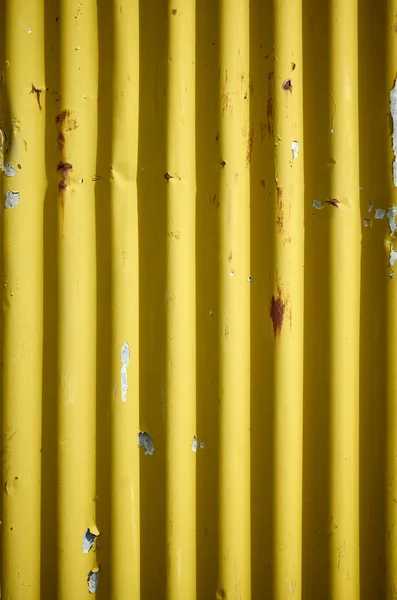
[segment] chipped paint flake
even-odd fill
[[[363,224],[365,228],[369,227],[372,228],[372,219],[364,219],[363,222]]]
[[[10,163],[6,163],[4,166],[4,172],[7,177],[13,177],[16,175],[17,171]]]
[[[204,446],[204,442],[200,442],[199,447],[200,445],[200,449],[204,449],[205,445]]]
[[[397,78],[394,85],[394,86],[390,92],[390,112],[392,120],[392,126],[393,130],[392,135],[392,144],[394,156],[393,165],[393,181],[396,188],[397,186]]]
[[[128,387],[128,380],[127,369],[130,359],[130,351],[128,342],[125,342],[121,349],[121,360],[122,364],[121,373],[121,399],[124,404],[126,402]]]
[[[383,219],[386,213],[387,212],[383,209],[375,209],[375,213],[374,215],[375,219]]]
[[[88,528],[84,532],[82,540],[82,549],[83,553],[88,554],[91,549],[94,545],[99,533],[95,533]]]
[[[296,159],[297,159],[299,151],[299,144],[297,141],[293,141],[291,145],[291,147],[293,154],[293,158]]]
[[[368,212],[372,212],[373,207],[373,203],[371,201],[368,206]]]
[[[389,263],[390,267],[394,267],[397,260],[397,251],[395,250],[393,245],[391,244],[390,248],[390,252]]]
[[[387,209],[387,217],[389,222],[390,234],[390,235],[394,235],[395,232],[397,228],[396,218],[397,212],[397,206],[392,206]]]
[[[5,194],[5,208],[13,208],[18,205],[20,200],[20,196],[19,192],[15,192],[10,190],[7,190]]]
[[[148,433],[146,432],[142,432],[138,433],[138,446],[140,447],[144,447],[145,449],[144,455],[147,455],[152,456],[154,452],[154,448],[152,439]]]
[[[87,580],[89,593],[93,594],[97,592],[98,588],[99,580],[99,568],[94,569],[89,572]]]
[[[320,210],[324,208],[324,204],[321,201],[313,200],[312,204],[314,208]]]
[[[198,441],[196,436],[194,436],[192,444],[192,450],[193,452],[197,452],[199,445]]]

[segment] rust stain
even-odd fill
[[[254,131],[252,127],[249,130],[248,134],[247,147],[247,152],[246,159],[247,167],[250,167],[251,163],[252,156],[252,152],[254,137]]]
[[[59,172],[60,176],[58,184],[58,191],[60,198],[61,222],[61,230],[63,233],[65,196],[65,192],[69,183],[69,174],[73,168],[66,158],[65,147],[65,138],[66,134],[78,128],[76,120],[74,119],[70,110],[65,109],[56,116],[55,121],[58,129],[57,142],[60,155],[60,161],[57,168],[57,172]]]
[[[280,333],[282,328],[286,306],[284,301],[282,298],[280,287],[278,290],[278,297],[276,298],[272,295],[270,307],[270,315],[273,325],[273,329],[275,337]]]
[[[268,76],[268,97],[266,111],[266,128],[269,135],[273,135],[273,72],[270,72]]]
[[[277,228],[279,233],[281,233],[283,229],[284,212],[283,201],[283,197],[282,188],[278,186],[276,186],[277,196],[277,203],[276,214]]]
[[[32,82],[32,87],[30,93],[31,94],[35,94],[36,96],[37,101],[40,112],[42,109],[41,100],[41,96],[42,90],[39,89],[35,87],[33,83]]]
[[[69,173],[73,168],[71,164],[66,162],[60,162],[57,168],[57,170],[61,175],[60,179],[58,183],[58,188],[59,192],[60,192],[64,191],[67,187],[68,183]],[[64,203],[64,199],[62,196],[61,200],[61,204],[63,207]]]
[[[293,89],[293,88],[291,79],[288,79],[283,82],[282,87],[284,91],[289,91],[291,94]]]

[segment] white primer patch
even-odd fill
[[[324,204],[322,202],[315,200],[313,200],[312,204],[314,208],[320,210],[324,208]]]
[[[291,145],[291,147],[293,154],[293,158],[296,159],[297,159],[299,151],[299,144],[297,141],[293,141]]]
[[[88,554],[91,549],[94,545],[97,537],[98,537],[98,534],[94,534],[93,531],[92,533],[88,527],[83,534],[82,545],[82,549],[83,553]]]
[[[97,570],[93,571],[92,570],[89,572],[87,580],[89,593],[93,594],[97,592],[98,588],[99,580],[99,567]]]
[[[154,452],[154,448],[152,439],[148,433],[146,432],[142,432],[138,433],[138,446],[140,447],[144,447],[145,449],[144,455],[148,455],[152,456]]]
[[[130,359],[130,351],[128,342],[125,342],[121,350],[121,360],[122,364],[121,373],[121,399],[124,404],[127,396],[128,386],[128,380],[127,369]]]
[[[4,166],[4,172],[7,177],[13,177],[16,175],[17,171],[10,163],[6,163]]]
[[[394,235],[395,232],[397,228],[396,218],[397,214],[397,206],[392,206],[387,209],[387,215],[389,223],[390,231],[390,235]]]
[[[390,248],[390,252],[389,263],[390,267],[394,267],[397,260],[397,251],[395,250],[393,245],[391,245]]]
[[[18,205],[20,200],[20,196],[19,192],[14,192],[10,190],[7,190],[5,194],[5,208],[13,208]]]
[[[375,209],[375,216],[374,214],[375,219],[383,219],[386,213],[387,212],[383,209]]]
[[[393,130],[392,137],[392,144],[394,156],[393,165],[393,181],[396,188],[397,186],[397,78],[390,93],[390,110],[392,121]]]

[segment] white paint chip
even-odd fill
[[[389,222],[390,234],[390,235],[394,235],[395,232],[397,228],[396,218],[397,214],[397,206],[392,206],[387,209],[387,217]]]
[[[7,190],[5,194],[5,208],[13,208],[18,205],[20,200],[20,196],[19,192],[15,192],[10,190]]]
[[[393,130],[392,135],[392,144],[394,156],[393,165],[393,181],[396,188],[397,186],[397,78],[394,85],[394,86],[390,92],[390,112],[392,120],[392,126]]]
[[[299,150],[299,144],[297,141],[293,141],[291,145],[291,147],[293,154],[293,158],[296,159],[297,159]]]
[[[126,402],[128,387],[128,380],[127,369],[130,359],[130,351],[128,342],[125,342],[121,350],[121,360],[122,364],[121,373],[121,399],[123,403]]]
[[[386,213],[387,212],[383,209],[375,209],[375,213],[374,215],[375,219],[383,219]]]
[[[89,572],[87,580],[89,593],[93,594],[97,592],[98,588],[99,580],[99,567],[97,570],[93,571],[92,570]]]
[[[4,172],[7,177],[13,177],[16,175],[17,171],[10,163],[6,163],[4,166]]]
[[[82,549],[83,553],[88,554],[91,549],[94,545],[97,537],[98,537],[99,533],[95,534],[88,529],[86,529],[83,535],[82,544]]]
[[[138,446],[140,447],[144,447],[145,449],[144,455],[147,455],[152,456],[154,452],[154,448],[152,439],[148,433],[146,432],[142,432],[138,433]]]
[[[312,204],[314,208],[320,210],[324,208],[324,204],[322,202],[315,200],[313,200]]]
[[[390,252],[389,263],[390,267],[394,267],[397,260],[397,251],[395,250],[393,245],[391,245],[390,248]]]

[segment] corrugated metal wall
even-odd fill
[[[1,597],[6,600],[81,600],[95,593],[100,600],[250,600],[300,598],[307,600],[386,600],[397,598],[397,328],[396,295],[397,133],[397,0],[0,0],[1,299],[2,385]]]

